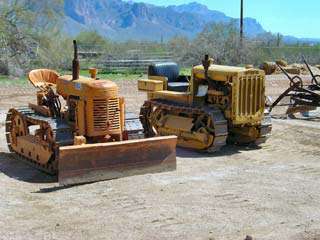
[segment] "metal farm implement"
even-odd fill
[[[320,75],[313,74],[314,73],[304,57],[303,56],[303,61],[307,68],[310,73],[312,79],[310,84],[306,84],[300,76],[296,75],[293,76],[288,74],[288,73],[282,66],[278,65],[282,72],[286,75],[290,82],[290,87],[279,96],[273,103],[269,108],[270,113],[274,107],[279,106],[281,101],[285,98],[289,97],[290,99],[288,104],[281,104],[281,106],[288,106],[286,114],[291,115],[298,112],[303,113],[311,111],[316,110],[317,107],[320,107]]]

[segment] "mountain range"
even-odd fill
[[[202,31],[207,24],[212,23],[227,23],[233,21],[239,24],[239,19],[232,18],[219,11],[210,10],[207,6],[195,2],[176,6],[161,7],[150,4],[119,0],[64,0],[64,11],[65,15],[64,24],[64,30],[73,37],[82,31],[96,31],[101,35],[113,40],[120,41],[134,40],[165,41],[175,36],[184,36],[192,38]],[[258,21],[252,18],[244,18],[245,33],[247,37],[253,37],[266,32]],[[287,39],[294,41],[295,37],[287,37]]]
[[[75,35],[82,31],[96,31],[100,34],[111,39],[120,41],[133,40],[146,40],[159,41],[162,39],[167,40],[175,36],[180,35],[191,38],[195,36],[209,23],[240,21],[227,16],[222,12],[210,10],[205,6],[195,2],[176,6],[161,7],[145,3],[136,3],[119,0],[65,0],[64,11],[66,16],[64,26],[67,33]],[[254,36],[259,34],[265,32],[261,25],[254,19],[247,17],[244,21],[247,36]]]

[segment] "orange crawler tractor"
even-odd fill
[[[116,84],[107,80],[96,80],[96,70],[91,69],[91,78],[79,77],[79,65],[76,42],[74,40],[75,52],[72,76],[59,76],[55,71],[42,69],[31,71],[29,75],[29,80],[37,90],[37,104],[30,104],[26,107],[9,109],[6,120],[6,136],[10,151],[18,154],[21,159],[50,174],[58,174],[59,184],[64,185],[69,185],[117,178],[130,175],[159,172],[176,169],[176,137],[161,137],[144,139],[143,130],[139,120],[131,114],[125,114],[125,103],[123,98],[118,96],[118,88]],[[61,104],[62,98],[66,104]]]

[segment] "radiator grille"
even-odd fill
[[[97,131],[110,131],[119,130],[120,128],[120,106],[118,97],[113,99],[109,99],[93,100],[94,112],[94,130]]]
[[[245,75],[247,76],[240,77],[239,80],[239,95],[236,112],[238,116],[249,116],[256,115],[264,106],[264,77],[260,75]]]
[[[113,99],[109,99],[108,104],[108,113],[109,119],[111,123],[110,128],[112,130],[116,130],[120,129],[120,108],[119,99],[117,98]]]

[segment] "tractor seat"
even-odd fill
[[[189,84],[188,77],[179,75],[180,70],[178,65],[176,63],[172,62],[169,62],[165,63],[160,63],[154,64],[149,66],[148,71],[148,76],[159,76],[166,77],[168,80],[168,84],[167,89],[170,91],[183,92],[187,92],[189,87]]]
[[[52,70],[46,69],[35,69],[37,70],[32,70],[28,75],[29,81],[36,87],[40,87],[44,85],[45,83],[47,84],[56,85],[56,82],[59,76],[60,75],[56,72]]]

